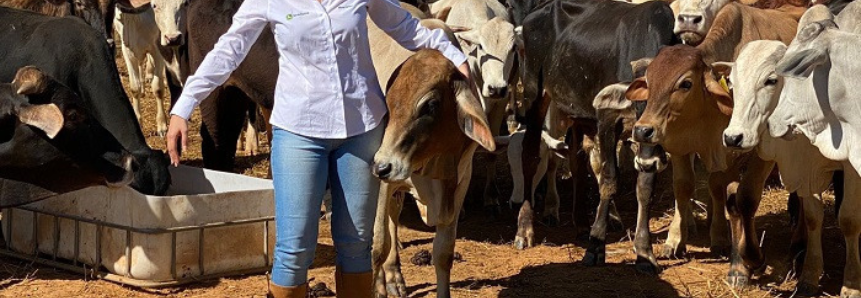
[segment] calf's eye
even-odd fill
[[[686,81],[688,80],[684,81],[679,85],[680,90],[681,89],[687,90],[691,89],[692,85],[691,81]]]
[[[773,86],[777,84],[777,78],[768,78],[764,83],[765,86]]]

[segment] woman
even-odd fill
[[[331,226],[336,253],[336,291],[340,297],[372,297],[371,250],[372,234],[379,183],[370,173],[374,155],[381,143],[387,110],[370,55],[366,19],[367,15],[385,32],[407,49],[430,48],[440,50],[469,79],[469,71],[465,55],[448,40],[442,30],[427,30],[394,0],[245,0],[234,17],[231,28],[222,36],[194,74],[188,78],[182,94],[172,110],[167,142],[172,164],[179,164],[178,138],[185,149],[189,117],[196,106],[227,79],[242,61],[261,32],[268,25],[272,28],[280,56],[274,108],[270,119],[274,132],[272,143],[271,164],[274,182],[277,238],[269,292],[272,297],[305,297],[308,268],[312,263],[317,242],[319,212],[327,180],[331,183],[333,211]]]

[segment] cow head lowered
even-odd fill
[[[710,133],[715,129],[697,129],[704,125],[709,126],[718,125],[724,128],[732,112],[732,100],[728,91],[724,89],[715,77],[710,68],[703,60],[702,54],[698,49],[684,45],[677,45],[663,48],[648,66],[645,78],[637,78],[628,89],[626,95],[628,99],[648,98],[648,103],[642,115],[633,128],[633,134],[635,141],[648,144],[661,144],[670,154],[687,154],[696,150],[698,146],[711,146],[713,142],[719,145],[720,131],[714,135],[704,135],[704,131]]]
[[[54,192],[65,192],[101,184],[118,187],[130,184],[134,176],[132,155],[125,151],[109,132],[91,117],[86,109],[77,104],[82,101],[73,91],[35,68],[27,66],[18,70],[13,83],[0,85],[0,158],[0,177],[32,184]]]
[[[450,61],[437,51],[431,50],[422,50],[417,52],[403,63],[393,74],[387,86],[387,102],[389,117],[382,144],[375,156],[374,175],[385,181],[404,181],[414,172],[422,168],[431,158],[443,155],[454,154],[460,155],[470,142],[474,141],[489,151],[495,151],[495,144],[481,105],[470,89],[469,84]]]
[[[776,65],[783,56],[786,50],[786,45],[779,41],[769,41],[761,40],[748,43],[740,53],[735,63],[718,62],[714,65],[714,69],[725,76],[728,74],[733,87],[733,113],[729,125],[724,131],[724,145],[729,148],[745,151],[751,150],[759,144],[763,134],[767,133],[767,122],[779,102],[785,79],[776,74]]]
[[[463,43],[463,47],[470,56],[472,70],[480,74],[474,79],[481,85],[481,97],[486,98],[503,98],[507,95],[510,76],[515,62],[515,37],[514,26],[500,17],[496,17],[476,28],[455,34]]]
[[[700,44],[710,29],[719,11],[733,0],[677,0],[678,9],[674,29],[674,33],[686,44],[694,46]]]

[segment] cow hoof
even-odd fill
[[[519,250],[524,250],[531,247],[532,245],[532,241],[526,239],[526,238],[519,236],[518,235],[515,239],[515,248]]]
[[[813,297],[817,296],[819,292],[819,288],[818,285],[815,285],[803,282],[799,282],[796,287],[795,293],[794,297]]]
[[[652,260],[642,257],[638,257],[635,266],[636,270],[641,273],[653,276],[657,276],[662,270],[658,264]]]
[[[861,291],[860,291],[856,289],[851,289],[844,287],[841,291],[841,298],[861,298]]]
[[[676,247],[668,244],[664,244],[661,251],[659,257],[663,259],[681,259],[685,257],[686,251],[686,245],[680,244]]]
[[[407,297],[407,292],[405,283],[401,275],[397,275],[397,277],[392,281],[386,282],[386,288],[388,295],[396,297]]]
[[[730,286],[734,288],[740,289],[748,286],[750,280],[749,276],[739,272],[731,270],[728,274],[727,281]]]
[[[605,264],[605,254],[603,253],[599,253],[589,252],[587,251],[584,256],[582,260],[582,263],[586,266],[600,266]]]
[[[557,217],[552,215],[549,215],[544,217],[544,224],[549,227],[558,227],[560,222],[558,218]]]
[[[861,292],[857,289],[850,289],[844,286],[841,291],[841,298],[861,298]]]
[[[716,258],[727,258],[730,256],[731,248],[729,245],[714,245],[710,247],[710,251],[712,255]]]

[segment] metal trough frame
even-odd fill
[[[13,211],[20,210],[32,212],[33,216],[33,239],[34,249],[32,254],[28,254],[16,252],[11,249],[11,241],[4,247],[0,248],[0,254],[30,261],[110,281],[142,288],[153,288],[173,286],[226,276],[264,273],[270,269],[269,254],[269,229],[270,222],[274,222],[274,216],[263,217],[233,221],[211,223],[195,226],[189,226],[165,228],[135,228],[71,215],[39,210],[24,206],[9,208],[9,217],[2,220],[8,220],[6,232],[7,238],[11,240],[13,231]],[[204,230],[214,228],[253,224],[263,224],[264,267],[209,274],[205,273],[203,260],[205,251],[204,238]],[[130,276],[131,268],[131,252],[133,240],[133,233],[152,235],[171,234],[171,274],[172,280],[162,281],[139,280]],[[101,263],[101,236],[103,228],[109,228],[125,231],[125,246],[124,253],[127,266],[126,275],[119,275],[100,271]],[[176,269],[176,240],[178,232],[183,232],[197,230],[199,234],[198,241],[198,263],[200,274],[178,279]],[[60,218],[74,221],[75,230],[74,241],[74,258],[71,265],[57,260],[60,234],[59,222]],[[86,264],[77,260],[80,250],[80,222],[94,225],[96,229],[95,235],[96,264]],[[53,217],[53,249],[50,260],[39,256],[38,248],[39,214]]]

